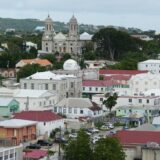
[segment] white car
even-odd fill
[[[110,123],[109,123],[108,127],[111,129],[114,129],[114,125]]]
[[[69,134],[69,138],[77,138],[77,133],[71,133],[73,134]]]

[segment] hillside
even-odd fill
[[[17,30],[15,31],[29,32],[33,32],[37,25],[38,26],[44,26],[44,21],[41,21],[37,19],[18,19],[4,18],[0,18],[0,29],[1,31],[5,31],[8,28],[13,28]],[[99,29],[105,27],[103,26],[96,26],[90,25],[80,24],[79,28],[81,33],[85,31],[91,33],[93,33]],[[68,25],[66,23],[62,22],[54,22],[54,28],[56,32],[60,31],[67,32],[68,30]]]

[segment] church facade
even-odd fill
[[[48,16],[45,21],[45,29],[44,33],[42,37],[42,51],[44,51],[49,53],[53,53],[57,52],[62,53],[68,53],[78,55],[82,53],[83,47],[86,42],[91,41],[92,37],[93,36],[85,32],[80,35],[79,33],[78,24],[77,20],[74,15],[72,17],[69,22],[69,33],[66,35],[61,32],[57,33],[55,33],[54,29],[53,22],[49,15]]]

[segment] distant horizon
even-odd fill
[[[48,12],[54,21],[58,21],[62,22],[67,23],[73,14],[74,13],[80,25],[81,24],[101,25],[108,26],[121,26],[127,28],[131,28],[131,27],[140,29],[145,31],[148,30],[154,30],[160,32],[160,22],[158,21],[160,16],[160,1],[146,0],[111,0],[113,1],[107,0],[87,0],[89,1],[81,0],[66,0],[68,1],[60,0],[26,0],[28,1],[20,0],[13,0],[15,1],[7,0],[1,0],[0,11],[0,15],[4,18],[27,19],[36,19],[43,20],[48,16]]]
[[[98,24],[94,24],[80,23],[78,22],[78,24],[82,25],[82,24],[86,25],[101,26],[107,27],[110,26],[117,27],[121,27],[127,29],[132,28],[136,29],[140,29],[140,30],[145,32],[146,31],[152,30],[157,31],[154,29],[149,29],[145,30],[141,28],[138,28],[133,26],[127,27],[123,26],[109,25],[100,24],[96,25]],[[45,19],[33,18],[19,18],[5,17],[1,17],[0,15],[0,18],[5,19],[12,19],[25,20],[25,19],[28,20],[26,19],[34,20],[45,21]],[[68,22],[67,22],[56,20],[55,21],[52,19],[54,24],[54,22],[66,23],[65,24],[69,23],[69,20],[68,21]],[[49,17],[53,18],[51,16]],[[78,21],[78,19],[76,20]]]

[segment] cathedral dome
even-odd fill
[[[45,22],[52,22],[53,21],[51,17],[50,16],[49,14],[45,20]]]
[[[80,68],[80,67],[76,61],[72,59],[68,59],[68,60],[64,62],[63,67],[64,70],[79,70]]]
[[[74,15],[73,15],[71,19],[70,20],[70,24],[71,22],[74,23],[72,22],[77,23],[77,20]]]

